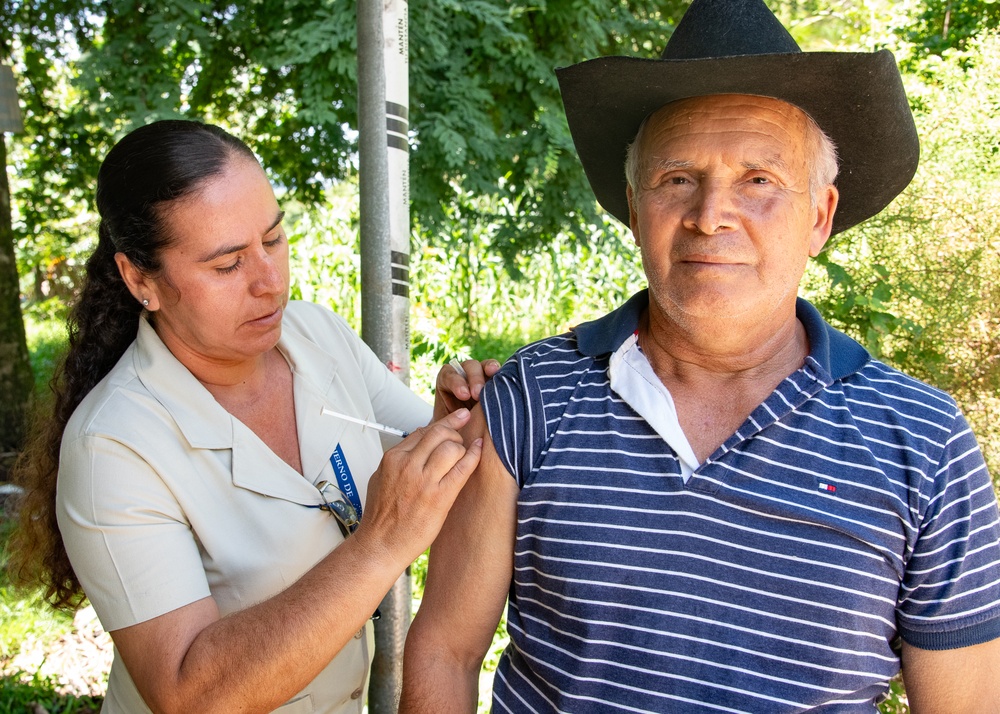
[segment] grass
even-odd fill
[[[60,693],[51,678],[23,673],[15,673],[10,676],[0,677],[0,714],[98,714],[102,702],[101,698],[86,696],[65,695]]]
[[[66,347],[67,338],[65,325],[58,315],[44,312],[39,309],[33,309],[25,314],[25,328],[32,369],[35,377],[35,394],[40,397],[48,394],[48,385],[56,366],[61,358]]]
[[[12,590],[4,572],[0,568],[0,714],[51,714],[62,713],[95,714],[100,709],[101,699],[61,692],[57,683],[51,677],[9,668],[8,664],[21,650],[24,644],[30,642],[52,642],[74,630],[72,618],[68,613],[57,611],[48,606],[37,593],[27,595]],[[0,518],[0,552],[4,548],[11,529],[11,522]]]
[[[27,595],[15,592],[7,585],[2,585],[0,591],[0,663],[13,657],[20,651],[22,644],[30,640],[47,641],[54,640],[72,631],[73,627],[72,616],[53,610],[37,594]]]
[[[4,555],[7,541],[13,528],[13,523],[5,518],[0,511],[0,663],[13,657],[18,651],[22,643],[31,638],[42,639],[56,638],[72,630],[72,618],[69,614],[57,611],[47,605],[38,594],[27,595],[12,589],[5,569],[6,559]],[[0,703],[0,714],[4,711]]]
[[[54,678],[9,667],[10,662],[28,642],[52,642],[74,630],[72,616],[68,613],[55,610],[46,604],[39,593],[13,592],[4,570],[0,568],[0,714],[97,714],[101,705],[101,698],[63,693]],[[48,383],[65,347],[66,339],[64,323],[44,310],[33,310],[24,316],[37,396],[43,399],[48,390]],[[13,524],[0,514],[0,554],[4,550]],[[0,556],[0,566],[5,561]]]

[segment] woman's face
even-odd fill
[[[197,375],[206,368],[223,367],[252,360],[274,347],[280,338],[282,313],[287,303],[289,276],[287,239],[281,223],[283,217],[265,173],[256,162],[237,155],[230,160],[223,173],[211,179],[191,195],[169,204],[163,216],[172,244],[162,252],[162,273],[147,282],[152,294],[146,294],[156,330],[171,352]]]

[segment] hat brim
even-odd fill
[[[835,143],[838,153],[840,169],[836,183],[841,196],[831,232],[839,233],[882,211],[908,184],[916,171],[920,149],[913,118],[893,55],[885,50],[873,53],[819,52],[772,54],[681,60],[662,60],[628,57],[601,57],[556,70],[571,134],[591,186],[602,207],[628,226],[629,218],[624,167],[627,146],[634,138],[644,118],[666,104],[680,99],[717,94],[743,94],[770,97],[788,102],[808,113]]]

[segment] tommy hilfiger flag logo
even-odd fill
[[[834,485],[822,482],[819,482],[818,485],[819,490],[831,493],[835,493],[837,490],[836,486]]]

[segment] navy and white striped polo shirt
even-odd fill
[[[834,712],[872,711],[899,667],[898,636],[924,649],[947,649],[980,643],[1000,636],[1000,531],[996,498],[978,446],[963,417],[950,397],[873,359],[860,345],[827,325],[812,306],[801,300],[797,311],[810,339],[810,356],[684,484],[676,457],[666,442],[609,387],[608,357],[635,329],[649,298],[642,292],[617,311],[568,333],[521,349],[489,383],[482,397],[490,432],[502,461],[521,485],[508,629],[511,639],[494,681],[494,712],[715,711],[790,712],[813,708]]]

